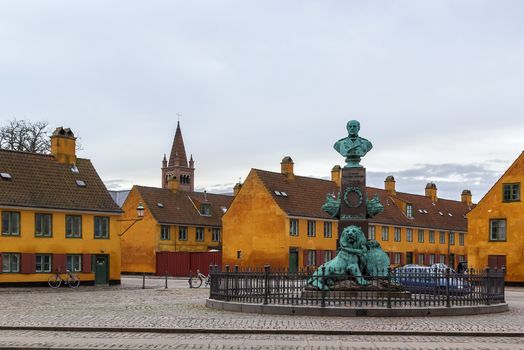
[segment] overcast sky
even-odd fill
[[[361,120],[361,134],[375,145],[362,162],[369,174],[368,185],[382,187],[386,174],[397,178],[397,190],[422,194],[426,181],[436,181],[440,196],[459,200],[461,189],[470,188],[477,202],[524,148],[524,1],[243,1],[42,1],[0,1],[0,120],[16,119],[47,120],[51,126],[70,127],[81,139],[83,149],[78,155],[91,159],[109,189],[128,188],[133,184],[160,186],[160,169],[163,153],[169,153],[179,113],[187,154],[193,154],[196,167],[196,188],[212,191],[226,191],[252,168],[279,171],[281,159],[288,154],[294,159],[296,174],[327,178],[333,165],[343,163],[343,159],[332,147],[335,141],[347,135],[344,124],[351,119]]]

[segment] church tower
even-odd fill
[[[168,162],[165,154],[162,163],[162,188],[167,188],[167,180],[168,176],[172,175],[176,177],[180,184],[180,190],[194,192],[194,163],[192,154],[188,163],[179,121],[177,127]]]

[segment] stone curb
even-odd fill
[[[368,330],[356,330],[288,329],[229,329],[179,328],[116,327],[93,327],[27,326],[0,326],[0,331],[4,330],[9,331],[44,331],[67,332],[87,332],[130,333],[153,333],[176,334],[257,334],[280,335],[316,335],[353,336],[358,335],[381,336],[444,336],[467,337],[524,337],[524,332],[474,332],[440,331],[421,331],[399,330],[378,330],[374,331]]]
[[[448,307],[423,307],[401,308],[383,308],[329,307],[307,306],[294,305],[252,304],[222,301],[211,299],[206,299],[206,307],[214,309],[235,312],[284,315],[319,316],[352,317],[417,317],[440,316],[457,316],[499,313],[505,312],[509,310],[508,304],[504,303],[492,305],[460,306]]]

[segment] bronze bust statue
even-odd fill
[[[347,124],[348,137],[343,138],[337,141],[334,145],[334,149],[346,158],[346,163],[345,168],[363,167],[358,163],[360,163],[361,157],[365,156],[372,148],[372,143],[366,139],[358,136],[358,133],[360,129],[360,123],[356,120],[350,120]]]

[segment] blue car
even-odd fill
[[[459,274],[453,269],[449,268],[449,277],[445,275],[448,268],[445,264],[434,264],[430,266],[424,266],[413,264],[409,264],[398,268],[393,271],[393,277],[395,281],[405,287],[410,291],[414,293],[445,294],[448,289],[448,284],[450,293],[459,294],[469,293],[470,287],[465,275]]]

